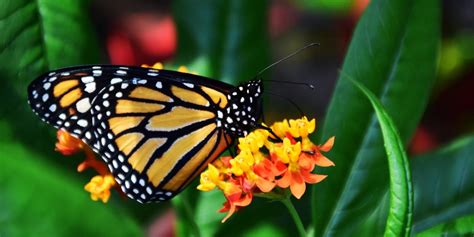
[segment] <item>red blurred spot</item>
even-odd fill
[[[274,37],[282,34],[287,31],[291,29],[291,27],[295,25],[298,19],[298,15],[296,10],[293,5],[285,1],[274,1],[271,6],[270,10],[269,19],[269,27],[270,35]]]
[[[147,236],[152,237],[174,237],[175,235],[175,230],[176,216],[173,210],[171,209],[170,209],[165,212],[153,222],[151,224],[148,229],[148,231]]]
[[[419,154],[427,152],[431,150],[432,150],[438,146],[438,142],[437,142],[435,137],[431,135],[429,131],[425,128],[423,126],[419,126],[415,132],[414,136],[410,145],[409,150],[411,154]]]
[[[140,65],[145,63],[150,64],[160,61],[166,60],[173,56],[176,49],[177,39],[175,25],[173,19],[169,16],[158,16],[153,14],[143,13],[138,14],[132,14],[125,17],[115,28],[119,30],[110,33],[107,39],[107,48],[110,58],[111,63],[115,64]]]
[[[135,65],[136,61],[132,44],[129,38],[122,32],[113,32],[108,36],[107,43],[107,49],[110,59],[111,64],[129,65]]]

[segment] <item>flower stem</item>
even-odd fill
[[[306,237],[307,235],[303,224],[295,208],[290,199],[290,197],[288,197],[280,200],[287,208],[298,230],[300,237]]]
[[[183,207],[187,217],[188,218],[192,228],[191,228],[194,235],[194,236],[198,237],[202,236],[200,234],[199,228],[196,222],[195,221],[193,213],[191,206],[187,197],[183,199]]]
[[[188,199],[187,193],[183,193],[178,197],[172,199],[172,202],[178,215],[181,218],[177,218],[177,226],[176,230],[179,235],[189,235],[197,237],[201,236],[199,227],[195,221],[193,211]]]

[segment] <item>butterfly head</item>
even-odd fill
[[[261,115],[262,93],[263,89],[261,80],[253,80],[241,84],[234,89],[228,96],[229,104],[223,113],[222,120],[223,127],[226,129],[227,133],[239,137],[247,135],[256,125]]]

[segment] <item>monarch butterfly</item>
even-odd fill
[[[44,121],[59,129],[63,129],[82,140],[101,156],[123,191],[131,198],[139,202],[165,201],[171,198],[181,191],[185,186],[234,141],[236,137],[245,135],[256,126],[261,114],[262,84],[261,80],[254,80],[235,86],[200,76],[172,71],[136,67],[101,65],[99,66],[83,66],[61,69],[44,74],[32,82],[28,89],[28,101],[34,112]]]

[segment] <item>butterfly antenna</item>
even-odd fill
[[[315,89],[315,86],[314,85],[310,83],[300,82],[291,81],[279,80],[273,80],[269,79],[271,80],[263,80],[266,82],[271,82],[284,83],[289,84],[304,85],[310,88],[311,89]]]
[[[321,45],[319,43],[315,43],[313,42],[299,49],[283,58],[271,64],[263,69],[260,72],[259,71],[255,77],[256,78],[260,75],[267,70],[280,63],[290,58],[311,47],[317,46]]]

